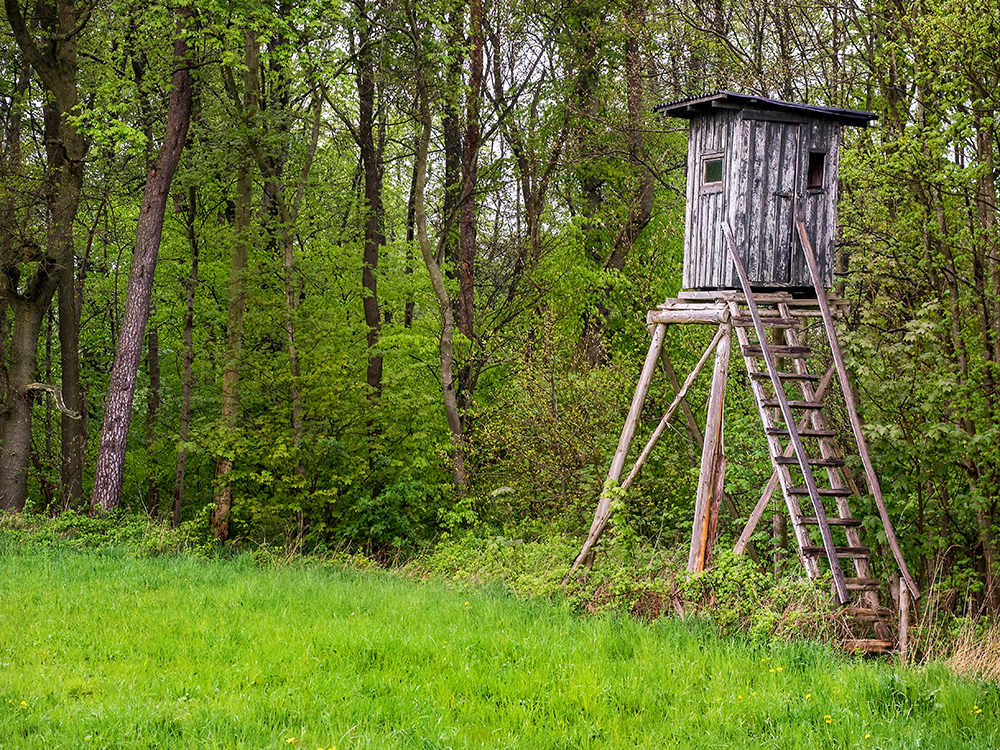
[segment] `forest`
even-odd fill
[[[155,0],[148,6],[109,0],[6,0],[0,45],[0,508],[9,513],[144,513],[174,525],[190,523],[222,543],[295,540],[306,549],[362,548],[386,554],[471,528],[510,536],[585,535],[647,345],[644,313],[680,289],[687,123],[653,114],[656,104],[719,90],[874,112],[872,127],[846,129],[841,161],[836,293],[853,303],[842,336],[886,499],[914,577],[941,590],[941,605],[966,613],[1000,612],[1000,230],[997,207],[1000,93],[1000,10],[966,0],[663,0],[471,0],[301,1]],[[627,522],[639,538],[673,544],[690,526],[698,458],[685,434],[666,437],[629,494]],[[727,413],[728,492],[747,514],[770,469],[752,400],[736,394]],[[678,368],[695,363],[705,346],[698,332],[672,332],[667,345]],[[703,410],[705,382],[690,402]]]

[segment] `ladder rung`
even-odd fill
[[[890,652],[893,647],[893,642],[875,639],[845,639],[840,642],[840,646],[845,650],[850,651],[860,651],[872,654],[884,654]]]
[[[834,547],[835,554],[839,558],[866,558],[870,556],[870,550],[866,547]],[[815,547],[807,546],[802,548],[802,553],[807,556],[826,557],[826,551],[824,547]]]
[[[877,621],[893,617],[895,613],[891,610],[883,607],[873,608],[869,608],[848,606],[843,608],[840,612],[843,616],[857,620],[866,621]]]
[[[831,430],[807,429],[797,430],[798,436],[803,437],[831,438],[836,436],[836,432]],[[767,435],[782,436],[788,436],[790,431],[786,428],[769,427],[764,429]]]
[[[770,345],[768,347],[772,355],[776,357],[782,357],[803,358],[808,356],[812,350],[808,347],[800,346]],[[761,345],[749,345],[742,347],[743,356],[760,358],[764,357]]]
[[[820,496],[841,497],[847,497],[853,494],[852,490],[845,488],[817,488],[817,491]],[[805,487],[792,487],[788,489],[788,494],[800,496],[808,496],[810,491]]]
[[[845,583],[848,590],[861,591],[876,591],[881,589],[881,580],[873,578],[845,578]]]
[[[762,317],[761,321],[764,328],[792,328],[797,325],[797,321],[791,318],[771,317]],[[754,322],[752,316],[737,316],[732,318],[733,326],[748,328],[754,327]]]
[[[821,402],[811,401],[790,401],[786,402],[790,408],[809,409],[819,409],[823,408],[823,404]],[[769,407],[778,407],[781,405],[779,400],[775,399],[761,400],[762,406]]]
[[[827,520],[828,525],[832,526],[855,527],[861,527],[863,523],[862,519],[846,518],[828,517]],[[798,519],[801,524],[812,525],[818,525],[818,518],[814,516],[802,516]]]
[[[806,460],[811,465],[815,466],[840,467],[847,464],[843,459],[833,458],[810,458]],[[775,463],[785,465],[798,465],[799,461],[796,457],[779,456],[774,459]]]
[[[852,490],[845,488],[817,488],[819,496],[842,497],[847,497],[853,494]],[[805,496],[809,496],[809,490],[805,487],[790,487],[788,493],[792,495]]]
[[[797,380],[820,381],[820,376],[812,374],[802,374],[778,371],[778,377],[782,380]],[[769,380],[771,375],[766,371],[755,371],[749,373],[750,378],[758,380]]]

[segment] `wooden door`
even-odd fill
[[[793,228],[793,200],[799,187],[800,149],[800,123],[778,121],[750,120],[749,155],[751,179],[748,194],[748,241],[745,245],[748,255],[745,259],[745,266],[751,285],[755,287],[781,286],[790,284],[790,269]]]

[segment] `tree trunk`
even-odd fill
[[[87,142],[68,115],[78,106],[76,41],[81,26],[74,0],[42,1],[36,8],[36,19],[45,33],[40,48],[25,23],[17,0],[5,0],[7,19],[23,58],[41,79],[52,98],[44,105],[46,163],[46,178],[52,186],[47,192],[48,228],[46,259],[40,263],[24,294],[17,294],[21,258],[8,254],[3,260],[4,286],[9,303],[15,295],[13,335],[35,335],[31,342],[12,342],[10,372],[16,378],[7,384],[11,408],[0,417],[0,435],[9,436],[11,450],[3,449],[5,470],[10,477],[26,475],[29,456],[18,448],[21,435],[30,435],[31,409],[26,409],[18,389],[29,381],[19,382],[25,362],[13,362],[14,356],[23,357],[36,346],[39,327],[34,323],[38,308],[47,309],[55,287],[60,290],[59,323],[62,358],[62,389],[67,406],[72,410],[81,410],[78,355],[78,318],[72,314],[75,257],[73,226],[79,204]],[[83,421],[62,416],[62,482],[65,503],[81,498]],[[23,507],[22,484],[19,479],[2,493],[14,505]],[[7,135],[13,149],[10,153],[11,165],[19,161],[20,148],[10,138],[19,139],[20,133]],[[11,460],[24,461],[20,466],[12,466],[7,459],[9,453]],[[33,377],[35,355],[31,354],[31,373]],[[28,318],[18,321],[21,314]]]
[[[458,330],[470,340],[474,337],[474,265],[476,250],[476,193],[481,135],[480,111],[483,87],[483,63],[484,49],[482,0],[472,0],[470,7],[470,31],[469,72],[466,113],[466,124],[462,168],[462,198],[459,221],[459,283],[460,289]]]
[[[25,386],[35,380],[37,345],[44,316],[56,287],[57,271],[49,261],[42,261],[23,295],[16,294],[16,283],[11,290],[9,270],[5,268],[4,283],[8,303],[14,314],[9,347],[5,400],[0,418],[0,509],[8,511],[23,511],[27,498],[27,480],[31,446],[31,420],[34,396]]]
[[[79,328],[80,318],[77,311],[77,301],[74,266],[70,264],[60,266],[57,290],[58,296],[61,387],[64,402],[68,409],[83,414],[84,410],[79,357]],[[60,425],[61,439],[61,474],[62,500],[64,508],[77,507],[83,500],[83,470],[86,441],[86,422],[85,418],[75,419],[62,412]],[[61,253],[62,257],[73,258],[73,251],[71,246]],[[79,192],[77,188],[75,197],[71,199],[74,204],[78,203]],[[68,239],[72,243],[72,233]],[[72,211],[75,216],[75,205]]]
[[[424,66],[424,53],[420,38],[420,33],[413,6],[408,5],[411,40],[414,45],[415,73],[419,114],[417,151],[415,157],[414,208],[417,236],[425,266],[428,271],[441,314],[441,327],[439,343],[440,374],[445,412],[451,439],[451,467],[454,485],[458,492],[464,493],[467,485],[467,477],[464,463],[465,455],[464,435],[457,402],[454,375],[453,313],[451,300],[444,282],[444,277],[428,235],[425,196],[428,151],[432,128],[429,87]]]
[[[223,428],[228,431],[236,431],[239,415],[239,403],[238,399],[246,292],[246,272],[251,242],[252,197],[253,181],[249,154],[241,153],[236,175],[235,234],[230,273],[230,289],[227,320],[226,354],[223,374],[221,420]],[[229,516],[232,505],[232,495],[229,477],[233,467],[231,453],[217,459],[214,495],[215,507],[212,513],[211,526],[213,534],[218,541],[226,541],[230,535]],[[256,35],[248,31],[245,44],[244,102],[246,119],[251,122],[258,111],[259,64],[259,47]],[[175,528],[179,522],[180,506],[175,502],[173,521]]]
[[[147,175],[137,227],[136,246],[129,278],[127,295],[112,370],[91,500],[91,509],[105,512],[117,508],[120,503],[129,425],[136,381],[150,305],[152,287],[170,185],[180,160],[190,121],[193,99],[193,82],[189,70],[189,53],[183,32],[190,10],[178,11],[178,36],[173,45],[174,64],[168,105],[166,135],[155,162]]]
[[[372,469],[375,456],[372,451],[379,437],[375,415],[382,393],[383,357],[378,348],[381,331],[381,317],[379,305],[377,272],[381,245],[385,244],[383,227],[384,213],[382,198],[382,170],[374,136],[375,124],[376,86],[373,59],[373,43],[366,6],[363,1],[359,7],[361,22],[357,73],[356,77],[359,99],[359,114],[358,142],[364,175],[364,245],[362,270],[363,308],[367,332],[368,362],[366,376],[368,405],[367,427],[369,443],[369,465]]]
[[[195,230],[197,190],[191,185],[188,192],[188,203],[187,230],[191,261],[190,275],[187,281],[186,308],[183,337],[184,341],[184,357],[182,391],[182,405],[179,429],[179,438],[181,445],[178,455],[175,477],[175,486],[173,503],[174,513],[179,517],[183,495],[186,465],[186,443],[189,435],[192,374],[194,354],[193,336],[194,320],[194,300],[198,277],[199,251]]]

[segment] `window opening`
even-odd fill
[[[723,160],[720,158],[713,158],[704,160],[703,184],[707,185],[712,184],[721,183],[723,178]]]
[[[807,183],[807,189],[822,189],[824,185],[826,153],[822,152],[810,152],[809,159]]]

